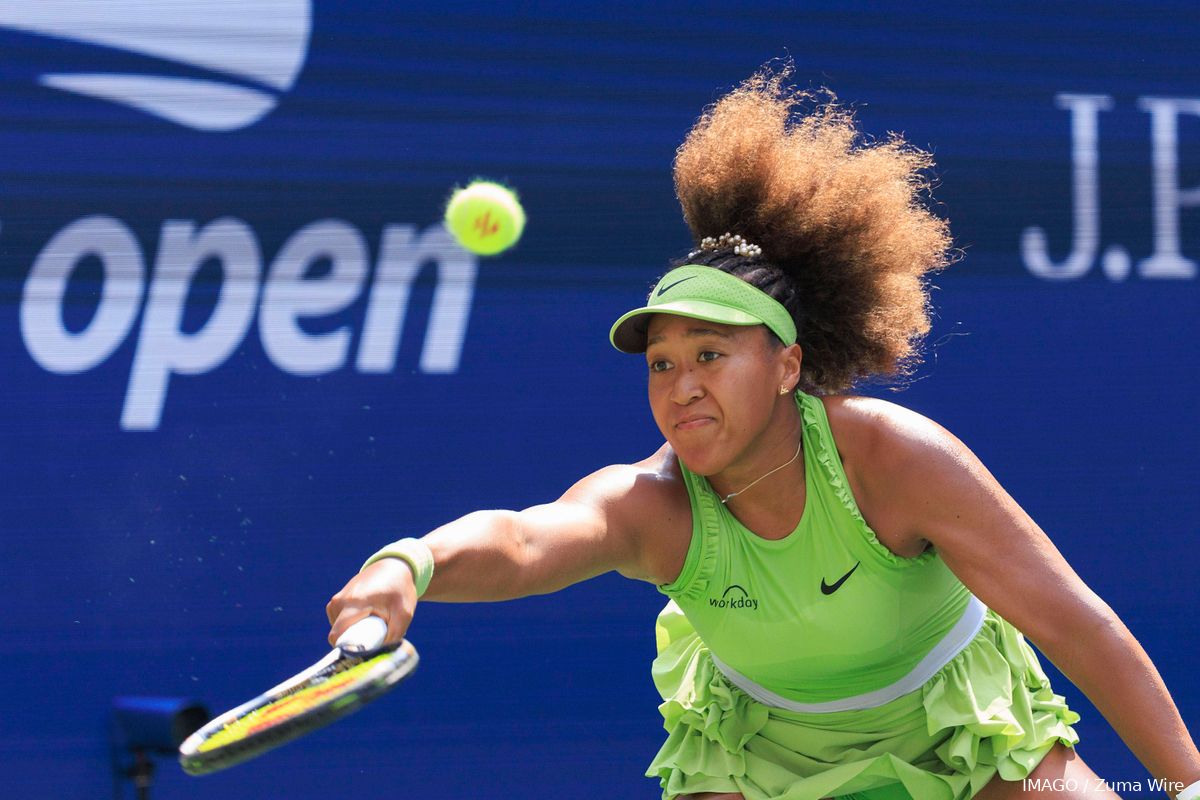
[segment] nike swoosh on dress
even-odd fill
[[[850,576],[857,568],[861,562],[857,562],[853,567],[832,585],[827,585],[823,577],[821,583],[821,590],[823,594],[830,595],[836,591]]]

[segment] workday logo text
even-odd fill
[[[737,584],[733,584],[726,588],[720,598],[709,597],[709,605],[714,608],[723,609],[757,611],[759,603],[758,599],[751,597],[745,588]]]
[[[106,71],[46,72],[37,79],[47,86],[128,106],[192,129],[229,132],[253,124],[278,105],[279,97],[293,86],[305,60],[311,32],[311,0],[40,0],[0,0],[0,26],[97,49],[98,62],[103,64],[103,49],[139,56],[148,68],[144,71]],[[162,66],[158,74],[152,74],[154,65]]]

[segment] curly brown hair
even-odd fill
[[[947,223],[930,212],[920,201],[931,185],[926,173],[933,165],[931,155],[909,145],[895,132],[881,142],[867,142],[858,130],[852,113],[838,106],[831,91],[816,93],[789,88],[790,63],[778,70],[766,66],[705,110],[676,153],[674,172],[676,193],[695,242],[730,231],[763,249],[760,257],[742,257],[729,250],[707,250],[676,262],[709,265],[738,276],[780,301],[793,314],[804,355],[800,388],[815,394],[839,393],[866,379],[906,377],[919,360],[919,345],[930,327],[927,275],[955,261]]]

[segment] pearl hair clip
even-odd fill
[[[719,237],[705,237],[701,241],[698,249],[689,253],[687,258],[692,258],[703,251],[723,249],[731,247],[736,255],[747,257],[757,257],[762,255],[761,247],[749,243],[740,235],[726,232]]]

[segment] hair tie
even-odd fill
[[[704,237],[701,241],[698,248],[688,254],[688,259],[693,258],[700,253],[706,251],[733,248],[734,254],[748,258],[761,256],[762,250],[760,246],[749,243],[740,235],[727,232],[718,237]]]

